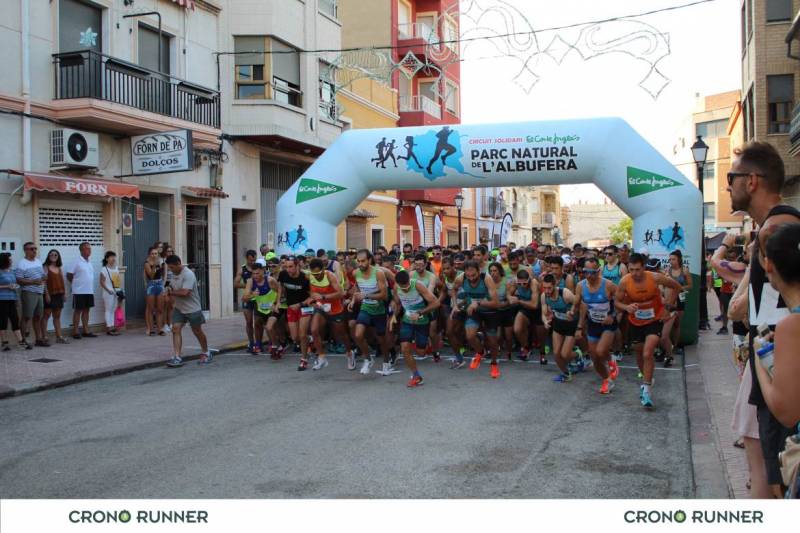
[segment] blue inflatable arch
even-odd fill
[[[337,225],[374,190],[391,190],[593,183],[634,220],[633,248],[647,247],[651,255],[666,261],[670,250],[681,249],[696,282],[700,269],[699,257],[702,199],[698,189],[621,118],[598,119],[358,130],[343,133],[280,199],[277,206],[278,253],[293,253],[310,248],[335,249]],[[689,299],[696,301],[696,288]]]

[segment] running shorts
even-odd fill
[[[513,327],[517,311],[517,307],[510,307],[505,309],[502,309],[497,312],[499,321],[499,326],[504,327]]]
[[[605,331],[614,332],[619,328],[616,320],[610,325],[605,325],[591,320],[587,320],[586,325],[586,335],[589,341],[594,342],[598,342]]]
[[[472,329],[481,329],[487,336],[497,336],[498,332],[497,330],[499,322],[498,312],[477,312],[472,315],[464,315],[465,328]]]
[[[657,320],[641,326],[634,325],[632,322],[629,326],[628,335],[630,344],[643,343],[648,336],[655,335],[659,337],[661,336],[663,327],[663,321]]]
[[[575,335],[577,328],[577,320],[571,322],[562,320],[557,318],[553,318],[551,325],[552,329],[554,332],[566,337],[573,336]]]
[[[399,340],[401,343],[406,342],[410,343],[414,342],[418,348],[423,348],[427,347],[429,336],[429,324],[410,324],[402,321],[400,328],[399,335]]]
[[[385,335],[387,316],[385,313],[372,315],[364,311],[359,311],[356,320],[357,324],[363,325],[367,327],[374,327],[376,335],[381,336]]]

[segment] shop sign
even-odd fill
[[[133,175],[142,175],[189,171],[193,169],[192,144],[191,130],[177,130],[175,131],[158,133],[131,137],[131,166]]]

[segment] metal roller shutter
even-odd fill
[[[366,248],[367,242],[366,237],[367,225],[365,219],[348,219],[346,222],[346,241],[348,249],[361,249]]]
[[[423,215],[424,225],[424,246],[433,246],[435,233],[434,228],[434,216]]]
[[[48,200],[41,203],[38,211],[39,233],[39,247],[40,257],[44,258],[50,249],[56,249],[61,253],[64,275],[80,255],[79,247],[82,242],[88,242],[92,247],[90,260],[95,270],[95,306],[90,313],[90,324],[104,323],[104,308],[99,286],[99,277],[102,266],[102,259],[105,252],[103,218],[103,208],[101,204],[90,202],[57,202]],[[71,286],[65,279],[67,293],[62,318],[62,324],[66,329],[71,323],[72,309]]]

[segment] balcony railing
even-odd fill
[[[153,71],[125,61],[92,51],[54,54],[55,82],[55,99],[96,98],[179,119],[216,128],[220,128],[220,100],[218,92],[171,76]]]
[[[553,212],[543,212],[541,216],[541,227],[546,227],[551,228],[556,225],[556,214]]]
[[[793,152],[800,148],[800,104],[798,104],[793,109],[789,132],[790,136],[791,148]]]
[[[494,197],[484,197],[481,199],[480,212],[482,217],[495,218],[500,218],[505,215],[506,209],[505,201],[502,199]]]
[[[419,112],[421,111],[438,119],[441,119],[441,108],[439,104],[431,99],[423,95],[417,95],[415,96],[401,96],[399,100],[399,108],[400,112]]]
[[[398,35],[399,39],[421,39],[432,45],[438,44],[441,40],[437,30],[436,25],[432,26],[428,23],[410,22],[409,23],[399,24],[398,27]]]

